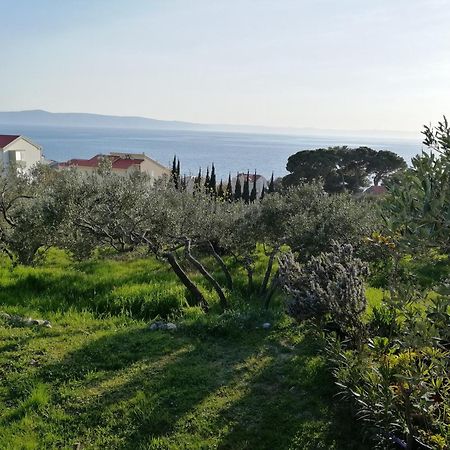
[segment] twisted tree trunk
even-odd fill
[[[209,241],[208,241],[212,254],[215,259],[220,266],[224,274],[226,281],[227,288],[231,291],[233,290],[233,282],[231,274],[228,268],[223,260],[220,256],[215,249],[213,244]]]
[[[219,284],[215,279],[201,263],[201,262],[196,259],[191,253],[191,244],[190,240],[186,240],[185,249],[185,253],[186,257],[199,271],[211,284],[218,295],[220,300],[220,304],[223,310],[228,309],[228,302],[225,295],[222,290]]]
[[[269,289],[267,290],[264,303],[265,309],[269,308],[270,301],[272,298],[278,286],[280,285],[279,280],[279,269],[275,274],[273,278]]]
[[[183,284],[188,290],[191,293],[196,305],[201,306],[204,311],[208,311],[209,306],[206,300],[203,295],[195,284],[191,281],[189,277],[179,264],[173,252],[169,252],[164,254],[164,256],[167,260],[171,266],[173,270]]]
[[[267,266],[262,284],[261,283],[260,293],[261,295],[265,293],[267,290],[268,285],[273,266],[274,260],[277,253],[278,253],[279,247],[275,247],[272,251],[269,256],[269,260]]]

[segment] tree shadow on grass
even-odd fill
[[[62,362],[41,367],[39,378],[53,386],[53,401],[62,407],[70,419],[64,423],[64,435],[68,436],[68,440],[58,444],[68,445],[75,440],[85,441],[88,448],[139,448],[151,439],[160,437],[171,433],[178,419],[193,409],[213,391],[228,383],[235,374],[235,368],[255,351],[255,341],[238,345],[228,339],[201,339],[185,336],[180,332],[172,334],[167,332],[149,332],[142,327],[107,335],[94,340],[67,356]],[[92,430],[97,430],[94,437]]]
[[[305,450],[328,449],[352,450],[367,449],[367,445],[362,443],[362,438],[355,429],[355,424],[348,410],[336,400],[333,381],[323,360],[317,354],[317,347],[306,338],[296,350],[265,338],[260,341],[262,345],[241,367],[234,367],[234,376],[229,379],[228,384],[217,389],[179,420],[174,432],[166,435],[164,440],[147,442],[146,449],[167,448],[178,448],[178,442],[189,442],[184,448],[214,448],[226,450],[252,449],[283,450],[292,449]],[[195,443],[203,443],[203,447],[195,447]]]
[[[275,345],[268,349],[268,354],[272,356],[272,363],[268,366],[253,380],[246,396],[221,413],[217,420],[217,428],[227,429],[217,448],[224,450],[253,449],[263,450],[288,449],[308,450],[325,449],[360,450],[369,448],[362,441],[362,436],[355,429],[355,423],[348,408],[336,398],[336,391],[332,377],[322,358],[317,355],[317,349],[313,341],[306,338],[302,344],[301,352],[286,353],[282,347]]]
[[[49,414],[39,426],[52,429],[57,438],[41,444],[54,448],[70,448],[74,442],[81,442],[87,448],[128,449],[189,449],[202,448],[275,450],[300,449],[329,449],[354,450],[368,447],[359,446],[358,439],[351,438],[353,422],[338,409],[332,380],[322,358],[317,356],[317,347],[306,338],[295,346],[287,343],[277,335],[254,329],[242,330],[239,335],[217,337],[189,336],[182,329],[175,332],[149,332],[139,325],[115,332],[105,331],[96,336],[58,362],[41,366],[35,378],[49,386],[51,394]],[[60,411],[53,416],[54,409]]]

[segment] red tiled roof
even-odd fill
[[[21,136],[17,135],[0,135],[0,148],[4,148],[5,147],[9,144]]]
[[[387,189],[385,186],[381,185],[375,185],[371,186],[364,191],[364,194],[372,195],[376,196],[381,195],[383,195],[387,193]]]
[[[139,165],[145,160],[141,159],[123,159],[119,158],[112,163],[112,168],[115,169],[126,169],[133,165]]]
[[[121,169],[125,170],[134,165],[139,165],[145,160],[141,159],[126,159],[118,157],[107,155],[97,155],[92,158],[88,160],[86,159],[72,159],[66,162],[58,164],[62,167],[78,166],[85,167],[98,167],[99,163],[102,158],[110,158],[112,163],[112,169]]]

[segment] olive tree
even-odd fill
[[[29,172],[24,172],[12,167],[2,170],[0,176],[0,250],[7,254],[13,262],[27,265],[32,264],[49,248],[58,241],[59,225],[61,220],[59,204],[52,201],[52,196],[48,194],[54,189],[53,185],[54,179],[47,167],[39,165]]]
[[[379,229],[381,225],[380,215],[376,205],[349,194],[328,194],[324,191],[322,182],[304,184],[287,189],[280,198],[269,196],[271,201],[279,203],[274,212],[273,224],[267,227],[266,235],[271,239],[288,245],[298,258],[305,261],[310,257],[331,249],[333,242],[351,243],[357,251],[363,245],[366,238],[374,231]]]
[[[195,250],[200,247],[208,249],[229,277],[229,272],[220,256],[216,251],[212,243],[218,240],[222,232],[223,225],[232,214],[233,203],[215,201],[212,196],[202,192],[190,193],[175,189],[171,184],[164,181],[153,184],[149,178],[141,174],[134,174],[130,176],[119,176],[106,170],[88,175],[73,175],[66,187],[66,204],[65,225],[67,229],[63,246],[78,255],[86,257],[97,247],[105,246],[110,247],[119,252],[129,252],[139,247],[145,247],[158,258],[165,259],[189,292],[193,302],[208,310],[208,305],[201,291],[182,266],[183,259],[201,273],[218,294],[222,308],[227,308],[227,300],[222,287],[195,255]]]

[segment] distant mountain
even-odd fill
[[[64,127],[91,128],[111,128],[134,129],[211,131],[251,133],[289,134],[300,135],[340,135],[365,136],[416,137],[418,133],[395,131],[369,130],[346,130],[306,128],[270,127],[260,126],[216,124],[202,124],[179,121],[170,121],[134,116],[117,116],[86,113],[54,113],[43,110],[26,110],[24,111],[14,111],[0,112],[0,125]]]
[[[198,129],[199,125],[176,121],[165,121],[142,117],[124,116],[115,116],[85,113],[53,113],[42,110],[29,110],[25,111],[18,111],[0,112],[0,124],[32,126],[69,127],[116,128],[160,129]]]

